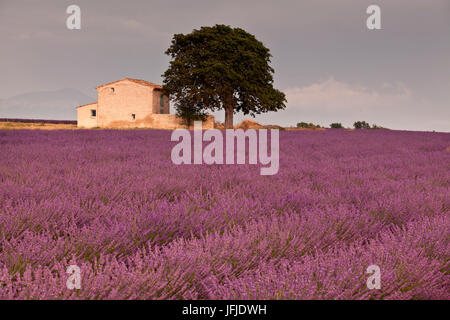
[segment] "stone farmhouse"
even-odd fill
[[[162,86],[148,81],[128,78],[125,78],[120,80],[101,85],[96,88],[98,95],[98,101],[77,107],[77,126],[81,128],[145,128],[168,129],[187,128],[182,122],[182,119],[175,115],[170,113],[170,102],[168,97],[162,94]],[[214,128],[214,116],[209,116],[203,124],[203,129],[209,129]]]

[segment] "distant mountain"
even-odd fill
[[[85,104],[96,101],[96,99],[88,96],[75,89],[69,88],[53,91],[29,92],[5,99],[0,99],[0,118],[15,118],[38,119],[65,120],[76,120],[76,107]]]

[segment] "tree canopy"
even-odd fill
[[[354,122],[354,125],[353,125],[355,129],[370,129],[370,127],[369,123],[368,123],[364,121],[358,121]]]
[[[194,30],[189,34],[175,34],[169,47],[165,53],[171,57],[170,65],[163,75],[163,83],[164,91],[175,103],[177,114],[188,121],[204,117],[207,111],[225,110],[225,128],[233,128],[233,113],[240,112],[253,116],[257,114],[284,109],[286,100],[285,94],[273,87],[273,76],[274,70],[270,65],[271,52],[252,35],[241,29],[223,25],[216,25],[212,27],[202,27],[198,30]]]
[[[330,126],[330,128],[339,129],[343,128],[342,124],[340,123],[331,123]]]

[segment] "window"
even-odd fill
[[[89,110],[91,111],[91,117],[96,117],[96,110],[94,109]]]
[[[164,107],[164,97],[161,93],[160,98],[160,107]]]
[[[131,114],[132,121],[133,120],[137,119],[136,118],[135,114]]]
[[[110,89],[110,93],[114,93],[115,92],[115,88],[111,87]]]

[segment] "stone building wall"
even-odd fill
[[[83,128],[93,128],[98,127],[97,118],[97,103],[92,103],[90,104],[84,105],[77,108],[77,126]],[[92,116],[92,110],[95,110],[96,114],[96,116]]]
[[[154,89],[153,92],[153,106],[152,113],[155,114],[170,114],[170,104],[169,99],[168,97],[164,95],[163,98],[163,106],[161,106],[161,99],[162,91],[159,89]]]
[[[162,129],[166,129],[170,130],[179,129],[183,128],[192,129],[192,126],[188,128],[183,123],[182,119],[176,115],[172,114],[151,114],[144,118],[145,119],[140,119],[133,122],[125,121],[116,121],[112,122],[104,128],[143,128]],[[214,116],[208,116],[206,120],[203,122],[202,127],[204,129],[214,129]]]
[[[104,86],[98,88],[98,127],[111,127],[116,122],[133,122],[142,120],[150,114],[152,113],[153,88],[128,81],[124,81]]]
[[[183,124],[182,119],[173,114],[170,114],[170,102],[168,96],[163,96],[163,102],[161,105],[161,86],[142,80],[127,78],[97,87],[98,97],[97,103],[81,106],[77,108],[78,127],[85,128],[143,128],[166,129],[170,130],[187,127]],[[214,117],[210,115],[203,124],[203,129],[209,129],[214,128]],[[95,110],[95,116],[92,115],[92,110]]]

